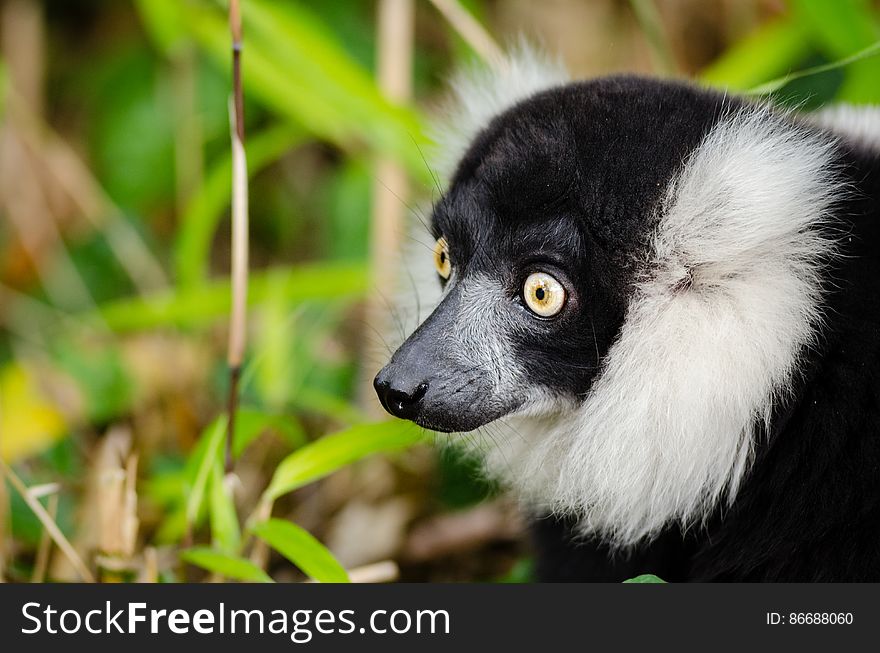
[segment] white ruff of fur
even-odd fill
[[[880,151],[880,106],[854,106],[841,104],[828,107],[811,115],[812,120],[818,125],[842,136],[865,147],[875,150]]]
[[[797,367],[800,352],[814,341],[820,316],[820,267],[833,252],[833,243],[822,228],[839,188],[831,163],[833,144],[762,109],[750,108],[717,124],[685,163],[660,210],[648,260],[637,263],[643,271],[621,331],[588,398],[577,408],[554,407],[544,393],[536,392],[536,402],[507,420],[513,428],[506,438],[485,440],[488,470],[512,486],[526,502],[536,508],[577,517],[583,534],[598,534],[620,548],[650,537],[674,522],[686,527],[704,518],[722,499],[732,501],[750,462],[757,426],[768,421],[775,401],[783,396]]]
[[[541,53],[523,41],[508,54],[506,69],[498,71],[476,65],[471,68],[459,71],[451,80],[452,96],[439,121],[433,128],[433,137],[438,146],[432,152],[432,162],[443,179],[450,179],[458,163],[478,133],[489,125],[491,119],[521,101],[539,92],[569,82],[569,76],[562,62]]]

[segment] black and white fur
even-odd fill
[[[448,239],[453,270],[435,311],[397,351],[376,382],[388,410],[436,431],[472,431],[490,474],[506,482],[534,515],[540,577],[545,580],[618,580],[649,571],[669,580],[880,580],[880,109],[835,108],[809,118],[678,82],[618,77],[568,84],[562,67],[523,51],[502,74],[463,75],[453,84],[459,103],[438,139],[446,148],[437,163],[451,182],[432,215],[433,236]],[[568,290],[564,310],[552,319],[539,319],[523,306],[521,291],[524,277],[536,270],[551,272]]]

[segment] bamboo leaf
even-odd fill
[[[357,406],[336,395],[317,388],[306,386],[299,390],[292,399],[294,406],[303,411],[312,413],[351,424],[360,424],[368,421],[368,416]]]
[[[231,490],[224,482],[224,470],[219,455],[214,462],[210,481],[209,504],[209,518],[212,536],[212,542],[215,547],[224,553],[233,554],[239,550],[241,539],[240,528]]]
[[[237,410],[236,419],[235,440],[233,444],[233,453],[235,457],[239,456],[255,438],[268,429],[273,431],[292,447],[300,447],[306,443],[306,437],[303,429],[299,422],[292,416],[273,413],[246,407],[241,407]]]
[[[349,124],[353,118],[361,125],[351,124],[352,130],[375,148],[394,153],[404,163],[409,163],[413,174],[423,175],[427,172],[415,143],[427,144],[420,119],[411,109],[395,105],[382,95],[369,72],[358,65],[337,42],[333,34],[303,4],[268,2],[264,0],[252,0],[247,6],[246,17],[252,27],[258,30],[268,50],[276,54],[280,65],[288,69],[294,68],[309,82],[309,86],[322,89],[327,105],[340,108]]]
[[[248,560],[212,549],[203,547],[195,547],[182,552],[180,556],[182,560],[211,572],[233,579],[250,582],[272,583],[272,579],[260,568]]]
[[[278,519],[272,519],[255,525],[252,530],[257,536],[299,568],[307,575],[317,581],[329,583],[344,583],[349,582],[348,574],[328,549],[309,533],[294,523]]]
[[[186,511],[187,522],[192,525],[196,523],[201,513],[206,491],[215,462],[219,459],[223,438],[226,432],[226,417],[218,417],[206,428],[191,458],[189,481],[187,490]]]
[[[206,427],[191,454],[184,473],[186,497],[186,517],[189,524],[199,524],[204,514],[205,503],[207,498],[212,530],[226,544],[231,545],[237,536],[233,534],[229,521],[234,518],[237,526],[237,518],[226,489],[223,485],[223,443],[227,428],[227,417],[221,414]],[[293,446],[301,446],[305,441],[305,436],[299,424],[292,418],[243,406],[236,412],[236,429],[233,456],[239,456],[254,439],[267,429],[274,430]]]
[[[385,422],[357,425],[325,437],[292,453],[279,464],[271,482],[264,494],[264,500],[273,501],[278,497],[325,476],[349,464],[375,453],[395,451],[409,447],[423,439],[422,430],[410,422],[399,420],[390,420]]]
[[[247,55],[242,58],[243,75],[247,80],[250,96],[280,116],[301,125],[313,134],[349,150],[364,143],[388,153],[407,166],[410,172],[426,184],[431,183],[431,177],[422,160],[418,144],[427,145],[423,120],[413,109],[394,105],[382,96],[368,72],[349,56],[317,18],[300,4],[259,2],[253,0],[243,5],[245,30],[249,34]],[[210,57],[226,70],[228,57],[228,37],[225,22],[211,6],[199,2],[183,6],[188,15],[186,24],[193,37]]]

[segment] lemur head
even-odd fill
[[[712,123],[719,108],[714,96],[697,93],[686,87],[624,78],[562,86],[536,95],[496,117],[468,148],[431,219],[438,279],[446,291],[437,309],[394,355],[374,384],[387,411],[438,431],[469,431],[510,413],[582,400],[588,393],[604,358],[619,332],[635,282],[635,263],[646,258],[659,203],[680,165]]]
[[[832,249],[823,227],[833,200],[833,142],[785,115],[684,84],[631,78],[611,78],[552,87],[504,108],[472,135],[432,216],[435,267],[443,291],[439,305],[393,356],[374,382],[385,409],[435,431],[470,431],[495,421],[499,426],[484,443],[489,469],[507,480],[533,505],[578,515],[585,531],[602,533],[620,545],[636,542],[675,520],[687,524],[707,513],[723,495],[732,496],[748,464],[756,429],[768,421],[775,401],[784,395],[802,349],[813,340],[820,313],[821,268]]]

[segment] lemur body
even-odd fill
[[[398,350],[376,379],[377,392],[388,411],[437,431],[471,432],[490,474],[509,484],[533,516],[539,575],[543,580],[620,580],[645,572],[671,580],[880,580],[880,111],[858,110],[808,119],[682,83],[622,77],[567,84],[558,69],[531,58],[512,65],[507,78],[458,83],[461,110],[443,137],[457,165],[432,217],[436,264],[444,288],[438,307]]]

